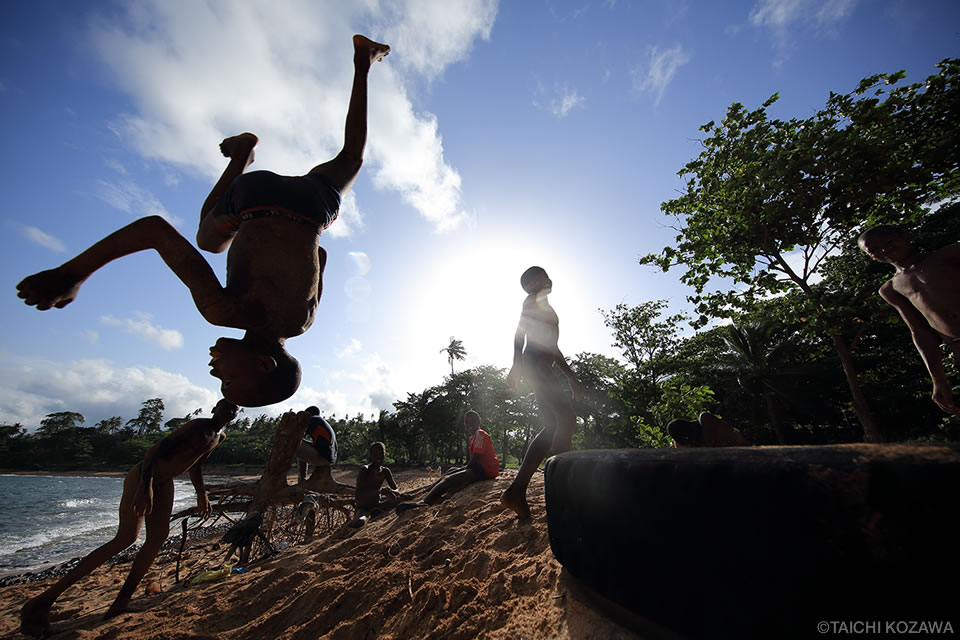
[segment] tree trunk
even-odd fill
[[[861,390],[849,348],[837,333],[832,333],[831,337],[841,362],[851,393],[854,410],[863,428],[865,442],[882,442],[883,439],[877,427],[866,399]]]
[[[780,445],[786,445],[786,438],[782,428],[777,418],[772,395],[769,390],[765,388],[763,393],[768,414],[768,419]]]
[[[214,506],[214,512],[241,511],[246,514],[223,537],[232,543],[228,558],[235,548],[241,548],[241,562],[246,562],[254,537],[264,535],[259,527],[266,522],[264,516],[272,507],[300,504],[299,510],[309,507],[304,513],[307,539],[312,535],[318,510],[326,508],[329,521],[331,510],[339,512],[342,518],[349,519],[348,507],[353,498],[318,494],[352,494],[353,488],[334,480],[329,466],[316,468],[312,476],[307,480],[292,486],[287,484],[287,477],[307,427],[310,416],[305,412],[296,413],[288,412],[281,417],[266,466],[260,480],[253,484],[236,484],[217,489],[211,488],[210,497],[229,498],[240,496],[252,496],[251,501],[238,501],[222,502]],[[196,507],[172,515],[171,519],[195,514]]]

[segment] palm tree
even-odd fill
[[[787,434],[779,419],[775,406],[774,395],[788,397],[781,383],[796,372],[784,368],[785,355],[792,345],[791,339],[794,332],[792,328],[778,324],[775,320],[766,318],[758,321],[745,321],[727,326],[723,340],[727,349],[721,367],[735,377],[739,385],[747,392],[763,399],[766,406],[769,422],[780,444],[785,444]]]
[[[439,351],[442,353],[446,351],[451,368],[451,375],[454,375],[454,368],[453,366],[454,360],[465,360],[466,353],[461,340],[455,339],[455,337],[451,336],[449,345]]]

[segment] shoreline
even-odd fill
[[[129,467],[124,469],[108,470],[85,470],[81,469],[71,470],[31,470],[9,469],[0,468],[0,475],[45,476],[62,477],[66,476],[83,477],[124,477],[129,471]],[[221,476],[247,478],[259,478],[263,471],[263,467],[235,467],[212,465],[203,467],[204,476]]]

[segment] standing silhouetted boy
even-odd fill
[[[322,274],[326,259],[324,248],[318,246],[320,231],[335,221],[342,197],[354,183],[362,163],[367,130],[367,77],[371,64],[389,53],[389,47],[356,34],[353,39],[355,73],[346,121],[344,147],[334,159],[312,168],[306,176],[287,177],[265,171],[243,172],[253,161],[257,137],[248,132],[223,140],[219,149],[231,161],[202,206],[197,240],[198,248],[218,254],[228,249],[226,287],[222,287],[208,263],[195,248],[159,215],[142,218],[111,234],[60,267],[32,275],[18,284],[19,296],[39,309],[62,308],[73,301],[84,281],[111,260],[152,248],[191,291],[197,309],[210,324],[244,330],[243,339],[220,338],[210,350],[212,375],[222,380],[222,396],[243,407],[264,406],[289,398],[300,386],[300,364],[284,348],[285,339],[300,335],[312,326],[322,289]]]
[[[221,400],[214,409],[212,418],[200,418],[189,421],[148,450],[143,461],[132,467],[125,477],[119,508],[119,524],[115,537],[90,553],[74,568],[49,589],[27,602],[21,609],[21,632],[38,637],[49,634],[49,613],[56,599],[68,588],[135,542],[142,523],[146,519],[146,540],[136,555],[129,573],[115,600],[105,615],[106,619],[124,612],[137,586],[150,567],[169,533],[169,524],[174,498],[174,478],[188,470],[197,495],[197,511],[202,518],[210,514],[211,507],[204,485],[201,466],[213,450],[225,439],[224,430],[227,424],[237,416],[237,406],[226,400]]]
[[[575,399],[580,397],[583,389],[558,347],[559,318],[546,299],[552,288],[552,282],[543,268],[531,267],[521,275],[521,286],[528,294],[523,304],[522,313],[515,336],[513,365],[506,379],[511,388],[516,388],[519,378],[525,378],[533,387],[539,409],[545,426],[528,448],[515,479],[501,497],[501,504],[513,510],[522,519],[530,518],[530,510],[526,498],[527,487],[533,474],[548,454],[556,454],[570,450],[572,435],[576,427],[576,418],[567,393],[555,374],[555,366],[566,376]]]

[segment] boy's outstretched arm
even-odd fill
[[[960,408],[954,400],[951,386],[944,371],[940,346],[940,337],[930,326],[926,319],[905,296],[895,291],[891,282],[887,282],[879,290],[881,297],[896,309],[910,330],[915,344],[924,362],[933,382],[932,400],[945,411],[960,416]]]
[[[83,282],[106,264],[118,258],[147,249],[155,249],[170,268],[190,290],[197,307],[206,320],[214,325],[233,326],[225,324],[231,316],[230,300],[210,266],[198,251],[164,219],[158,215],[139,219],[104,238],[74,258],[54,269],[37,273],[22,280],[17,286],[19,297],[24,299],[26,304],[45,310],[53,307],[62,308],[74,300]]]

